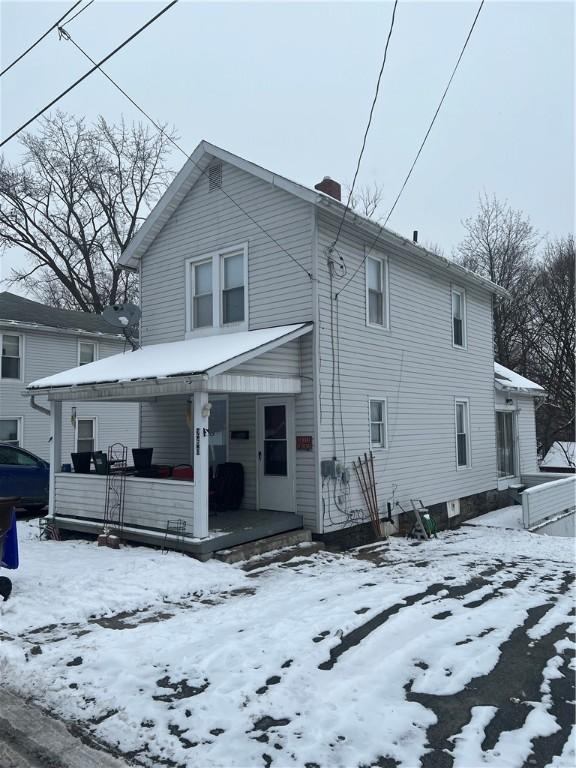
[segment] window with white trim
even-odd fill
[[[455,421],[456,443],[456,461],[458,469],[469,467],[471,465],[470,454],[470,439],[469,416],[469,404],[468,400],[455,400]]]
[[[388,292],[387,261],[380,258],[368,257],[366,260],[366,308],[367,324],[388,328]]]
[[[454,287],[452,289],[452,324],[453,346],[462,348],[466,347],[466,296],[464,290]]]
[[[19,380],[21,379],[21,350],[22,344],[20,335],[0,333],[1,351],[0,378]]]
[[[76,427],[76,447],[78,453],[85,452],[93,452],[95,449],[95,438],[96,426],[94,417],[89,419],[78,419]]]
[[[370,440],[370,447],[387,448],[387,404],[385,399],[369,399],[369,418]]]
[[[496,411],[497,460],[498,474],[500,478],[516,476],[515,421],[515,415],[514,411]]]
[[[0,443],[8,444],[17,447],[20,445],[20,419],[16,418],[17,419],[0,419]]]
[[[96,342],[86,342],[80,341],[78,351],[78,362],[79,366],[85,365],[93,362],[97,359]]]
[[[220,251],[216,253],[187,261],[187,331],[193,331],[209,328],[225,328],[237,326],[245,326],[247,322],[247,247],[241,247]]]

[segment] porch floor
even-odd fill
[[[179,535],[172,532],[168,534],[164,530],[125,525],[122,536],[123,540],[155,545],[165,545],[170,548],[189,553],[195,556],[208,556],[215,552],[283,533],[301,529],[303,525],[303,517],[297,514],[270,510],[251,510],[242,509],[220,512],[211,512],[209,518],[209,536],[205,539],[199,539],[184,533]],[[102,527],[102,521],[60,516],[56,516],[55,523],[59,528],[87,533],[99,533]]]

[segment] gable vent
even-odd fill
[[[208,170],[209,192],[214,190],[222,187],[222,163],[218,163],[210,166]]]

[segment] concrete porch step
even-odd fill
[[[310,530],[300,529],[279,534],[243,544],[223,550],[214,553],[214,559],[231,564],[247,560],[268,553],[306,543],[311,543],[312,535]]]

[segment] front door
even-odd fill
[[[290,398],[272,398],[258,400],[258,444],[257,451],[259,487],[259,508],[281,511],[295,512],[294,463],[294,403]]]

